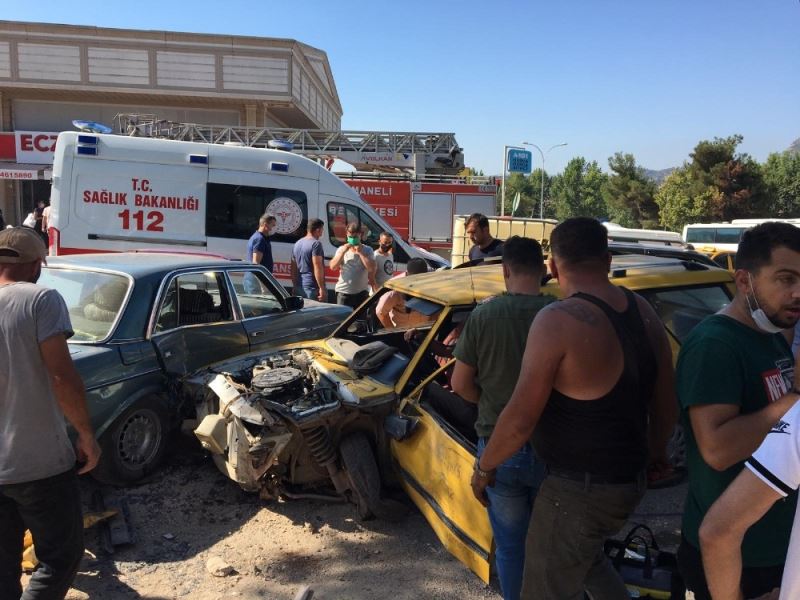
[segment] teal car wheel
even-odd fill
[[[120,415],[99,441],[102,451],[100,463],[92,473],[100,482],[122,485],[132,483],[142,478],[154,470],[162,460],[166,447],[169,421],[163,404],[157,397],[146,397],[134,403]]]

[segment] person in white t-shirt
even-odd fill
[[[385,231],[380,234],[379,241],[379,248],[375,251],[374,256],[376,263],[376,272],[375,277],[377,285],[380,287],[394,275],[393,235]]]
[[[713,600],[742,600],[744,596],[739,585],[742,570],[741,543],[748,529],[764,515],[775,502],[795,493],[800,485],[800,396],[795,404],[772,429],[756,452],[745,463],[746,467],[712,506],[701,525],[700,534],[704,568]],[[796,511],[780,589],[761,598],[792,600],[800,599],[800,514]],[[800,393],[795,386],[794,391]]]

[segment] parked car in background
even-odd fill
[[[133,482],[154,469],[163,455],[167,433],[181,421],[183,407],[175,389],[176,376],[222,359],[282,344],[328,335],[349,313],[350,309],[289,296],[266,269],[260,266],[202,255],[132,252],[50,257],[38,283],[59,291],[67,303],[75,334],[69,341],[70,352],[86,387],[91,420],[103,451],[101,462],[93,472],[99,480],[117,483]]]
[[[429,521],[445,548],[488,583],[493,547],[487,512],[473,497],[469,484],[476,456],[474,423],[459,422],[445,407],[460,400],[449,387],[453,337],[478,303],[505,291],[501,265],[489,265],[394,278],[362,305],[327,339],[292,345],[219,363],[194,374],[185,380],[184,392],[193,398],[199,422],[196,435],[212,455],[219,469],[246,490],[258,491],[265,497],[295,497],[308,494],[346,497],[357,505],[362,517],[387,512],[380,485],[400,484]],[[703,318],[718,311],[730,301],[732,277],[728,271],[692,261],[643,255],[614,255],[610,275],[613,282],[638,292],[652,304],[665,326],[675,356],[685,337]],[[405,295],[407,308],[429,316],[430,323],[417,327],[413,336],[403,329],[383,327],[375,315],[380,297],[393,289]],[[544,294],[560,295],[557,281],[551,280],[543,288]],[[680,461],[680,433],[675,436],[674,457]]]

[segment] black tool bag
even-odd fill
[[[397,350],[380,341],[376,341],[361,346],[354,354],[349,366],[359,375],[370,374],[380,369],[387,360],[395,354]]]
[[[684,600],[686,591],[683,581],[678,572],[676,556],[672,553],[660,550],[651,528],[639,523],[633,527],[623,541],[609,540],[605,541],[604,550],[615,568],[621,575],[628,589],[639,594],[638,598],[647,598],[661,600],[677,599]]]

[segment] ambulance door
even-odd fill
[[[72,170],[72,186],[70,196],[66,203],[62,189],[59,212],[69,211],[68,220],[58,219],[63,228],[60,232],[60,254],[83,249],[118,251],[137,249],[167,249],[205,251],[203,199],[205,195],[207,168],[202,164],[169,165],[118,160],[103,160],[102,148],[99,156],[74,156]]]
[[[212,169],[209,173],[209,182],[207,188],[207,206],[205,226],[209,253],[247,260],[247,245],[249,238],[257,231],[260,216],[267,214],[276,216],[276,226],[269,237],[274,261],[273,275],[284,287],[291,288],[290,262],[293,244],[305,235],[309,217],[314,218],[318,193],[318,180],[297,177],[285,177],[249,172]]]

